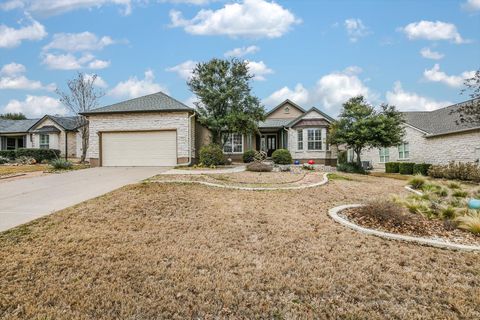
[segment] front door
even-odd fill
[[[277,139],[276,135],[267,135],[266,138],[266,146],[267,156],[270,157],[271,157],[273,152],[277,149]]]

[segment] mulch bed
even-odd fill
[[[357,208],[349,208],[340,213],[350,221],[364,227],[391,233],[412,236],[439,239],[457,243],[473,245],[480,245],[480,236],[474,234],[460,229],[456,228],[453,221],[433,219],[429,219],[423,216],[413,214],[405,210],[402,221],[384,220],[380,219],[374,215],[367,215],[363,213]]]

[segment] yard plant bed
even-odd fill
[[[348,220],[360,226],[371,229],[397,234],[417,237],[421,237],[447,241],[455,243],[470,245],[476,245],[480,246],[480,236],[471,233],[457,228],[447,221],[428,219],[420,215],[416,215],[404,210],[402,213],[403,216],[397,221],[390,219],[382,219],[360,208],[351,208],[342,211],[341,214]]]
[[[300,173],[284,172],[252,172],[247,171],[233,174],[227,174],[211,175],[207,176],[216,180],[234,183],[247,184],[256,184],[260,185],[267,184],[281,184],[292,183],[297,182],[303,180],[306,174],[305,172]]]
[[[347,319],[478,319],[480,315],[480,254],[450,251],[382,239],[357,233],[334,222],[327,215],[328,209],[346,203],[359,203],[370,197],[385,198],[391,192],[404,194],[404,181],[364,176],[355,176],[355,181],[335,180],[324,186],[306,190],[255,192],[214,188],[197,185],[146,183],[128,186],[4,233],[0,234],[0,318],[5,319],[236,319],[310,319],[314,318]]]

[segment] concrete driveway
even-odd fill
[[[73,171],[65,173],[37,177],[0,183],[0,232],[51,213],[104,194],[128,184],[135,183],[170,169],[170,167],[100,167]]]

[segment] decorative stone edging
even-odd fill
[[[424,194],[421,191],[414,189],[409,185],[407,185],[403,187],[410,192],[414,193],[421,196]]]
[[[190,175],[211,174],[220,174],[237,173],[241,172],[246,171],[246,166],[237,166],[237,167],[225,169],[199,170],[190,170],[176,169],[172,169],[161,173],[159,174],[166,175]]]
[[[328,213],[331,218],[335,221],[354,230],[365,234],[372,235],[391,240],[396,240],[409,242],[413,242],[419,244],[445,249],[469,251],[480,251],[480,246],[472,245],[457,244],[451,242],[419,237],[410,236],[385,232],[373,229],[362,227],[342,217],[338,213],[346,209],[361,207],[361,204],[351,204],[335,207],[330,209]]]
[[[151,181],[157,183],[181,183],[200,184],[212,187],[216,187],[220,188],[241,190],[252,191],[263,191],[286,190],[297,190],[311,188],[327,184],[328,182],[328,175],[331,173],[324,173],[322,181],[308,185],[295,186],[285,187],[246,187],[229,185],[219,184],[208,182],[203,181],[181,180],[163,180]]]

